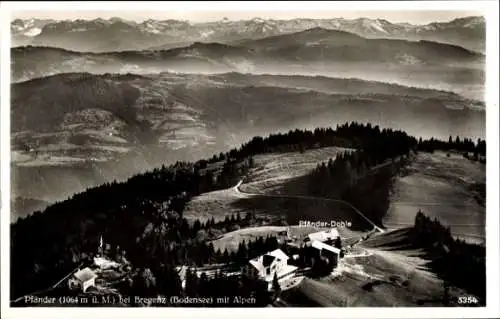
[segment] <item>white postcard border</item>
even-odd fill
[[[189,318],[193,317],[214,318],[230,317],[235,318],[353,318],[410,318],[477,317],[490,318],[500,316],[499,295],[499,256],[500,252],[499,229],[500,224],[498,195],[499,191],[499,154],[498,141],[499,137],[498,70],[498,1],[352,1],[324,2],[320,1],[270,2],[247,2],[11,2],[3,2],[0,7],[1,13],[1,114],[0,136],[1,154],[0,162],[1,210],[1,307],[2,318],[81,318],[104,317],[133,318],[139,317],[164,318]],[[336,11],[354,11],[361,8],[365,11],[426,10],[459,11],[466,10],[478,11],[485,16],[487,23],[486,66],[487,142],[487,214],[486,218],[487,266],[487,306],[483,308],[365,308],[260,308],[253,309],[166,308],[11,308],[9,304],[10,232],[10,111],[10,24],[12,11],[42,10],[73,11],[117,11],[146,11],[272,11],[309,11],[330,10],[333,18]]]

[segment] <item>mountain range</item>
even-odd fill
[[[424,25],[414,25],[407,23],[393,23],[383,19],[360,18],[351,20],[342,18],[322,19],[310,19],[304,18],[285,20],[255,18],[248,20],[233,21],[225,18],[219,21],[198,23],[176,20],[155,20],[151,19],[141,22],[130,21],[119,18],[84,20],[66,20],[62,21],[34,19],[17,19],[11,22],[12,46],[32,45],[57,47],[80,52],[98,52],[153,49],[158,50],[187,46],[195,42],[217,42],[230,44],[245,39],[257,39],[273,36],[294,33],[315,28],[346,31],[367,38],[379,38],[432,41],[461,46],[469,50],[485,53],[485,18],[477,16],[458,18],[448,22],[435,22]]]
[[[59,73],[78,72],[88,72],[97,74],[112,73],[124,73],[145,74],[165,72],[208,74],[235,72],[257,74],[266,73],[288,75],[292,74],[358,78],[370,81],[383,78],[385,82],[389,82],[412,86],[452,91],[473,99],[482,99],[484,82],[484,55],[458,46],[427,41],[413,41],[389,39],[368,39],[352,33],[316,27],[295,33],[272,36],[255,40],[241,40],[234,44],[196,42],[187,46],[165,50],[119,51],[96,53],[71,51],[59,48],[26,46],[11,48],[12,64],[12,81],[17,82]]]

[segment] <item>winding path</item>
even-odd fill
[[[270,195],[258,193],[252,193],[241,191],[240,187],[243,183],[243,178],[233,187],[233,191],[237,194],[241,196],[261,196],[273,198],[294,198],[312,200],[320,200],[324,201],[340,203],[346,205],[352,209],[366,221],[375,228],[373,230],[383,233],[385,232],[382,228],[378,226],[365,215],[354,206],[348,202],[343,200],[335,199],[320,197],[309,196],[293,195],[280,195],[276,194],[274,195]],[[393,160],[389,160],[383,163],[377,165],[373,167],[367,172],[361,176],[358,176],[357,179],[363,178],[377,170],[392,164],[396,162],[400,162],[402,157],[399,156]]]
[[[241,195],[260,196],[274,198],[292,198],[312,200],[320,200],[324,201],[340,203],[346,205],[352,209],[371,225],[373,226],[375,230],[381,233],[386,232],[378,226],[360,211],[348,202],[343,200],[326,198],[320,197],[309,196],[293,195],[270,195],[264,194],[243,192],[239,189],[243,182],[241,179],[233,188],[236,193]]]

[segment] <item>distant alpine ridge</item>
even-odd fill
[[[84,52],[97,52],[135,50],[161,50],[187,46],[195,42],[216,42],[228,44],[234,44],[240,41],[259,39],[274,36],[295,33],[314,28],[345,31],[369,38],[401,39],[414,41],[423,40],[457,45],[473,51],[485,53],[485,18],[477,16],[458,18],[448,22],[435,22],[424,25],[414,25],[407,23],[392,23],[383,19],[360,18],[351,20],[342,18],[322,19],[311,19],[303,18],[287,20],[281,20],[254,18],[249,20],[232,21],[226,18],[215,22],[194,23],[177,20],[147,20],[140,23],[119,18],[65,21],[30,19],[25,20],[17,19],[11,23],[12,39],[12,46],[22,46],[27,45],[55,47]]]

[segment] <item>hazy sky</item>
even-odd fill
[[[426,24],[432,22],[450,21],[456,18],[474,15],[480,15],[480,13],[471,11],[330,11],[239,11],[187,11],[182,11],[71,11],[31,11],[13,12],[12,18],[49,18],[59,20],[72,19],[88,19],[118,17],[129,20],[141,21],[149,19],[177,19],[198,22],[219,20],[225,17],[232,20],[250,19],[254,17],[281,19],[306,18],[340,18],[353,19],[361,17],[385,19],[392,22],[406,22],[414,24]]]

